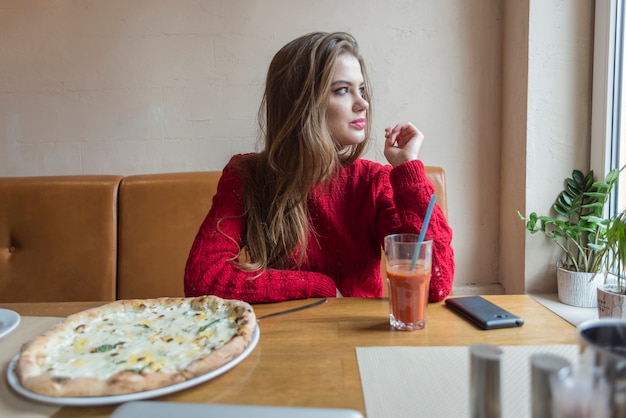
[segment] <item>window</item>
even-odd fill
[[[614,73],[616,74],[613,78],[613,101],[612,118],[613,124],[612,135],[609,139],[611,146],[610,145],[611,166],[608,168],[623,167],[626,163],[626,101],[626,96],[623,91],[626,78],[626,63],[624,60],[624,0],[615,1],[615,21],[614,36],[615,40],[614,53]],[[618,187],[616,198],[617,206],[612,208],[615,212],[626,208],[626,181],[622,181]],[[620,143],[624,139],[624,144]]]
[[[624,60],[624,0],[596,0],[594,40],[593,99],[591,137],[591,167],[597,175],[604,174],[613,168],[622,167],[626,164],[626,104],[622,84],[626,77],[626,66]],[[609,209],[613,213],[626,208],[626,183],[623,173]]]

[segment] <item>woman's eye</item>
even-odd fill
[[[359,94],[362,96],[360,97],[364,97],[365,93],[365,88],[364,86],[359,88]]]
[[[335,94],[346,94],[348,92],[348,88],[346,87],[342,87],[335,90]]]

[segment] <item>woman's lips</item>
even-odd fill
[[[358,129],[364,129],[366,126],[366,119],[362,118],[358,119],[356,119],[351,122],[351,125],[357,128]]]

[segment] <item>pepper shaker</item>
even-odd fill
[[[530,356],[531,370],[531,396],[532,418],[552,418],[552,407],[553,399],[551,383],[551,379],[556,379],[561,380],[569,376],[572,372],[572,364],[566,359],[558,355],[547,353],[537,353]]]
[[[471,418],[501,418],[501,369],[500,365],[503,352],[501,348],[488,344],[475,344],[470,347],[470,404]]]

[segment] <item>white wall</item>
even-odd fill
[[[573,168],[588,170],[590,163],[591,105],[591,86],[593,51],[593,26],[594,6],[593,2],[532,1],[530,9],[530,38],[528,97],[526,180],[526,214],[536,210],[539,214],[546,214],[557,196],[564,187],[564,178],[571,176]],[[562,254],[557,247],[542,236],[527,236],[526,249],[526,288],[541,291],[555,289],[554,274],[555,262]],[[547,256],[553,262],[545,262]]]
[[[377,141],[366,157],[383,162],[381,141],[384,126],[411,119],[427,136],[420,156],[427,165],[440,165],[447,170],[450,223],[453,227],[457,266],[456,284],[460,291],[500,291],[502,257],[522,257],[526,238],[519,220],[511,221],[510,210],[550,204],[557,186],[543,190],[547,178],[540,172],[527,178],[526,188],[539,196],[538,187],[545,196],[522,207],[508,207],[506,202],[524,203],[527,192],[514,183],[514,191],[500,190],[503,176],[516,174],[507,169],[508,132],[514,132],[523,150],[527,131],[544,139],[544,133],[570,134],[583,128],[586,115],[587,52],[593,0],[566,2],[554,0],[508,2],[496,0],[387,0],[315,0],[106,0],[0,0],[0,176],[21,176],[106,173],[123,174],[221,169],[231,154],[255,150],[256,116],[266,69],[275,50],[298,35],[312,30],[345,30],[355,35],[361,44],[374,88],[374,130]],[[528,84],[513,75],[503,77],[509,54],[503,46],[519,27],[532,27],[532,45],[545,41],[546,51],[520,59],[532,66]],[[506,102],[502,92],[536,90],[529,98],[530,117],[513,112],[505,118],[501,108]],[[508,290],[524,291],[524,270],[509,278]],[[549,146],[555,156],[562,153],[561,135],[553,135]],[[557,182],[570,170],[569,161],[547,180]],[[566,151],[572,155],[585,140],[583,131]],[[545,170],[544,161],[534,155],[529,170]],[[515,5],[530,8],[533,13],[517,15]],[[540,77],[543,66],[551,76],[549,81]],[[523,160],[512,166],[526,167],[524,155],[514,156]],[[516,233],[503,233],[503,222]]]

